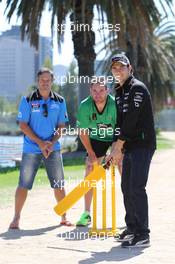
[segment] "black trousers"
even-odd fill
[[[148,201],[145,187],[146,187],[151,160],[154,153],[154,150],[143,148],[137,148],[139,149],[132,150],[124,154],[123,165],[122,177],[121,186],[123,194],[125,208],[126,212],[125,221],[128,229],[136,234],[140,235],[144,235],[149,234],[150,231],[148,225]]]

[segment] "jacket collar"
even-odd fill
[[[128,86],[134,78],[133,74],[132,76],[131,74],[126,81],[125,81],[123,85],[120,86],[120,84],[117,84],[115,87],[115,88],[117,91],[123,89],[123,90],[127,90],[130,89],[130,85],[128,88]]]
[[[125,90],[129,88],[129,89],[131,88],[127,86],[130,84],[134,77],[132,74],[130,77],[129,75],[129,77],[124,83],[121,87]]]

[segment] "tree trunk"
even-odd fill
[[[77,27],[76,26],[76,30],[72,31],[72,37],[74,45],[74,55],[78,62],[79,72],[78,74],[80,79],[79,80],[79,102],[89,95],[89,87],[88,83],[89,81],[87,77],[90,77],[94,75],[94,62],[96,58],[96,55],[94,47],[95,45],[95,34],[92,29],[93,13],[93,7],[94,5],[92,1],[89,1],[77,0],[76,3],[74,12],[70,15],[71,22],[75,24],[74,25],[78,26],[82,25],[81,28]],[[84,5],[84,8],[81,7]]]
[[[94,62],[96,58],[96,55],[94,47],[95,45],[95,34],[92,29],[93,13],[93,7],[94,5],[92,1],[77,0],[75,6],[75,10],[70,16],[71,23],[73,23],[75,30],[72,30],[72,37],[74,45],[74,55],[78,62],[78,66],[79,70],[78,74],[79,78],[78,86],[79,86],[78,104],[86,97],[89,95],[89,83],[90,79],[94,74]],[[82,150],[83,147],[79,139],[78,144],[78,150]],[[80,27],[81,24],[81,29]]]

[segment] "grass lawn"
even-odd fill
[[[19,173],[19,169],[9,169],[11,170],[6,170],[6,172],[0,173],[0,207],[6,205],[10,203],[14,200],[14,195],[15,191],[18,181]],[[64,170],[65,174],[65,178],[69,181],[83,178],[84,174],[84,165],[78,165],[76,166],[65,166]],[[46,172],[44,168],[40,168],[36,176],[34,183],[34,187],[40,187],[48,185],[49,187],[49,181],[48,181]]]
[[[19,170],[18,168],[12,168],[14,169],[9,169],[1,170],[0,173],[0,206],[1,206],[10,202],[14,199],[14,193],[18,182]],[[70,180],[74,179],[74,180],[83,178],[84,174],[84,163],[83,159],[75,159],[77,160],[71,159],[73,160],[65,160],[64,163],[65,180]],[[49,187],[49,184],[46,173],[44,168],[40,168],[36,176],[36,178],[34,183],[34,187],[39,187],[48,185]],[[175,147],[175,141],[171,140],[165,138],[160,135],[158,135],[157,140],[157,147],[160,151],[168,149]]]
[[[161,134],[157,136],[157,149],[159,150],[163,150],[170,149],[174,147],[175,147],[175,141],[173,140],[168,139],[164,137],[163,137]]]
[[[20,169],[13,169],[15,170],[10,170],[3,173],[0,173],[0,189],[3,188],[16,186],[18,182],[19,170]],[[82,177],[83,179],[84,171],[84,167],[83,165],[79,165],[77,166],[66,166],[64,169],[65,175],[65,179],[76,179],[76,178],[80,179]],[[36,176],[34,184],[37,185],[49,184],[48,183],[48,181],[46,172],[44,168],[40,168]]]

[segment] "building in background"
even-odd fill
[[[50,38],[40,36],[39,41],[39,47],[38,51],[33,47],[30,46],[30,43],[26,37],[23,42],[21,39],[20,26],[12,26],[12,28],[2,33],[0,37],[0,95],[11,99],[15,99],[18,95],[24,92],[30,86],[35,82],[35,77],[38,70],[42,65],[46,57],[50,57],[52,62],[52,42]]]
[[[39,47],[37,52],[35,49],[35,76],[39,69],[40,68],[41,68],[45,60],[45,59],[49,57],[51,61],[52,64],[53,62],[53,47],[51,38],[40,36],[39,39]]]

